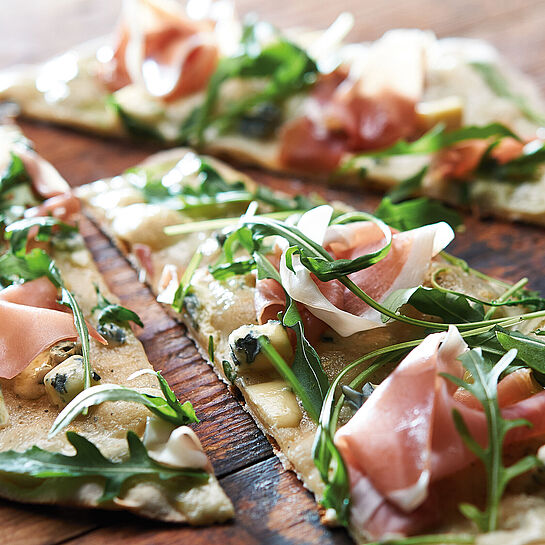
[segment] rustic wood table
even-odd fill
[[[199,356],[182,327],[170,319],[116,249],[89,221],[83,225],[86,239],[110,287],[124,303],[145,318],[145,327],[140,336],[153,367],[162,370],[178,396],[192,401],[202,422],[195,428],[226,491],[235,504],[237,515],[232,523],[201,529],[174,526],[138,519],[128,514],[0,503],[0,545],[116,545],[128,543],[132,545],[185,543],[200,544],[262,543],[283,545],[310,543],[351,543],[343,529],[331,530],[321,526],[313,499],[292,473],[284,470],[274,455],[271,446],[239,404]],[[350,37],[356,40],[375,39],[390,27],[432,28],[439,36],[456,35],[486,38],[500,48],[510,61],[534,77],[545,88],[545,3],[541,0],[385,0],[378,2],[363,0],[342,0],[334,3],[317,0],[237,0],[239,14],[255,11],[263,18],[281,26],[325,27],[344,9],[355,14],[356,23]],[[107,33],[113,26],[122,0],[2,0],[0,20],[0,69],[16,63],[40,61],[81,41]],[[528,275],[531,287],[545,291],[545,232],[540,228],[467,218],[465,233],[459,234],[451,251],[486,272],[513,281]],[[99,139],[37,123],[20,122],[25,134],[34,141],[39,152],[56,166],[73,186],[116,174],[146,157],[154,148]],[[318,191],[328,198],[344,199],[371,210],[379,200],[376,195],[339,189],[330,191],[299,180],[280,178],[252,171],[261,182],[291,192]]]

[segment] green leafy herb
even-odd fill
[[[223,360],[222,363],[223,370],[226,377],[228,381],[233,385],[236,379],[236,372],[230,362],[226,360]]]
[[[472,384],[448,374],[443,375],[454,383],[470,392],[483,406],[488,428],[488,441],[486,447],[481,446],[472,436],[460,412],[455,409],[453,415],[456,427],[468,449],[482,461],[485,467],[487,476],[487,502],[483,512],[473,505],[464,503],[459,506],[462,513],[476,524],[481,531],[489,532],[497,529],[500,500],[509,481],[541,464],[535,456],[526,456],[511,466],[505,467],[502,460],[504,438],[509,430],[523,426],[532,426],[529,422],[521,419],[513,420],[506,420],[502,417],[497,398],[497,384],[500,376],[516,357],[516,350],[511,350],[492,368],[487,366],[480,349],[473,349],[463,354],[459,358],[474,380]]]
[[[211,362],[214,362],[215,351],[214,346],[214,337],[211,335],[209,335],[208,352],[209,358]]]
[[[40,241],[46,241],[50,240],[55,231],[63,233],[77,231],[77,227],[72,226],[62,222],[56,218],[52,217],[36,217],[32,218],[22,219],[12,223],[6,227],[4,234],[5,239],[10,240],[10,251],[17,256],[25,255],[30,232],[34,228],[35,230],[34,239]]]
[[[106,105],[112,109],[116,113],[127,133],[136,139],[143,140],[152,140],[161,142],[165,139],[158,129],[126,111],[119,103],[116,99],[114,95],[109,95],[106,101]]]
[[[495,180],[524,181],[531,180],[537,177],[539,170],[545,164],[545,145],[539,140],[535,140],[524,147],[521,155],[502,164],[493,157],[493,152],[498,142],[492,144],[483,156],[477,169],[476,173],[481,176],[491,178]]]
[[[483,78],[492,91],[498,96],[506,98],[512,101],[519,109],[528,120],[540,125],[545,125],[545,116],[541,113],[534,110],[527,98],[522,95],[513,92],[510,88],[508,82],[495,65],[483,62],[473,62],[469,65],[476,70]]]
[[[420,227],[441,221],[445,221],[455,230],[463,224],[462,218],[458,212],[442,204],[437,201],[426,198],[418,198],[399,203],[393,202],[391,198],[387,196],[382,199],[374,214],[388,225],[396,229],[404,231]]]
[[[144,324],[136,313],[118,304],[114,304],[104,297],[96,283],[95,285],[95,289],[97,296],[97,304],[92,308],[92,312],[99,311],[97,318],[98,324],[103,325],[109,323],[113,323],[128,328],[131,321],[143,328]]]
[[[498,341],[504,350],[508,350],[517,349],[517,358],[521,360],[527,365],[534,370],[545,375],[545,344],[544,342],[515,331],[499,330],[496,335]]]
[[[73,432],[67,432],[66,437],[76,450],[76,454],[71,456],[50,452],[35,446],[23,452],[10,451],[0,452],[0,471],[9,478],[7,485],[13,492],[14,496],[32,500],[40,492],[43,484],[48,482],[57,483],[77,478],[95,481],[104,482],[104,491],[98,500],[99,504],[110,501],[121,494],[124,485],[144,479],[177,482],[187,488],[206,483],[209,477],[205,471],[194,469],[179,469],[159,464],[150,458],[145,447],[134,432],[128,431],[127,436],[130,457],[121,462],[114,462],[104,457],[97,447],[85,438]],[[18,485],[19,478],[22,484]]]
[[[265,105],[280,105],[287,98],[303,90],[315,82],[317,71],[316,65],[306,52],[269,27],[269,34],[276,34],[275,40],[262,47],[259,43],[257,30],[259,26],[263,31],[264,23],[254,23],[246,26],[241,43],[241,51],[239,55],[222,59],[209,82],[204,103],[192,112],[181,127],[181,140],[196,144],[202,144],[205,138],[204,131],[211,126],[221,133],[239,128],[242,120],[242,128],[249,115],[255,118],[259,111],[263,111]],[[224,83],[234,78],[266,78],[266,83],[262,90],[254,92],[250,95],[229,103],[218,112],[219,99]],[[263,136],[272,133],[275,127],[269,121]],[[281,122],[281,116],[275,115],[272,121],[277,123]]]
[[[188,401],[182,404],[178,400],[161,373],[156,373],[164,397],[153,395],[115,384],[103,384],[91,387],[78,394],[60,413],[50,429],[49,437],[53,436],[72,422],[83,410],[107,401],[122,401],[139,403],[145,406],[157,416],[177,426],[199,422],[195,414],[192,404]]]
[[[422,182],[427,172],[429,167],[425,166],[418,172],[414,175],[400,182],[390,191],[386,195],[392,203],[398,203],[408,199],[420,190],[422,185]]]
[[[179,285],[175,293],[174,299],[171,307],[177,312],[181,312],[184,304],[184,300],[190,288],[193,276],[199,265],[203,255],[199,248],[195,253],[191,259],[182,277]]]
[[[3,195],[18,185],[23,184],[30,184],[31,180],[29,175],[25,168],[22,159],[14,153],[10,151],[10,162],[4,171],[0,175],[0,196]]]
[[[445,148],[466,140],[511,137],[519,140],[518,136],[505,126],[499,123],[493,123],[483,126],[468,126],[447,132],[444,124],[438,124],[428,132],[418,139],[412,142],[408,142],[404,140],[399,141],[389,148],[380,151],[375,150],[358,154],[347,161],[342,165],[339,172],[342,173],[354,168],[359,158],[369,157],[378,158],[405,155],[422,155],[435,153]]]

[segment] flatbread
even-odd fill
[[[354,78],[363,73],[363,93],[380,94],[382,87],[416,102],[417,116],[424,132],[443,122],[450,128],[501,123],[524,141],[533,140],[540,144],[539,129],[543,123],[545,106],[536,85],[512,66],[489,44],[480,40],[460,38],[437,39],[430,31],[392,30],[373,43],[342,44],[346,24],[342,22],[324,32],[286,32],[287,36],[328,66],[335,60]],[[17,103],[23,115],[109,136],[153,138],[168,146],[185,143],[182,127],[205,101],[206,89],[166,100],[152,95],[139,78],[113,92],[102,76],[111,61],[114,36],[97,40],[37,66],[14,67],[0,75],[0,99]],[[283,102],[281,122],[269,136],[252,137],[249,131],[236,124],[227,131],[207,130],[199,142],[190,139],[189,143],[208,153],[281,172],[294,172],[334,183],[389,189],[417,173],[436,156],[432,153],[392,156],[363,156],[352,162],[354,152],[345,152],[340,159],[341,171],[315,167],[310,160],[301,166],[286,163],[282,156],[282,137],[289,124],[304,116],[321,117],[326,106],[309,106],[312,87],[293,93]],[[419,193],[495,216],[543,224],[545,216],[543,196],[544,173],[541,165],[533,175],[525,174],[514,179],[496,179],[496,175],[468,174],[464,184],[430,171],[423,178]],[[226,110],[232,101],[241,97],[250,97],[264,88],[264,78],[234,78],[220,88],[218,111]],[[229,19],[219,38],[220,57],[230,56],[236,50],[227,38],[240,35],[240,23]],[[139,10],[158,9],[169,13],[173,5],[155,0],[141,0]],[[121,30],[135,24],[133,15],[124,14]],[[181,11],[176,15],[180,25],[193,24]],[[310,144],[303,138],[293,146],[303,148]],[[315,131],[330,130],[322,126],[317,121]],[[336,144],[325,140],[326,149]]]
[[[317,427],[289,385],[271,366],[240,366],[235,379],[226,372],[225,361],[233,365],[233,347],[228,337],[240,326],[255,326],[258,322],[254,301],[256,293],[256,277],[252,274],[235,276],[223,281],[214,278],[207,268],[218,259],[221,232],[207,231],[206,227],[184,235],[162,237],[165,226],[190,224],[195,220],[180,210],[173,213],[172,207],[157,202],[149,203],[134,177],[143,172],[153,172],[153,180],[170,179],[168,172],[175,172],[180,163],[197,156],[189,149],[178,149],[153,155],[142,165],[113,178],[98,181],[78,189],[78,193],[92,217],[132,262],[161,302],[170,304],[184,272],[199,248],[203,257],[191,280],[189,291],[181,315],[167,307],[174,317],[185,324],[201,353],[221,379],[240,390],[245,408],[272,442],[275,451],[286,468],[294,470],[305,486],[320,500],[324,492],[324,484],[313,462],[311,453]],[[415,330],[398,322],[392,322],[385,326],[344,337],[329,329],[314,346],[320,357],[324,370],[331,381],[351,361],[375,349],[414,338]],[[503,501],[505,521],[500,532],[478,536],[477,543],[510,544],[515,535],[521,544],[531,543],[536,533],[543,537],[543,529],[536,523],[545,508],[542,488],[525,481],[515,493],[507,493]],[[431,278],[447,266],[449,273],[442,278],[443,287],[486,300],[494,300],[504,289],[437,256],[427,270],[424,286],[431,286]],[[243,175],[215,161],[214,165],[231,184],[243,179],[253,189],[254,184]],[[468,523],[455,516],[444,524],[443,532],[474,532]],[[370,537],[353,525],[350,532],[358,543],[366,543]],[[521,325],[523,332],[531,332],[543,322],[542,317]],[[135,247],[144,244],[149,250],[145,264],[139,259]],[[184,181],[190,185],[195,183],[195,176],[189,176]],[[379,383],[386,375],[379,373],[373,380]],[[324,520],[332,522],[330,513],[325,512]],[[338,207],[350,210],[348,206],[337,203]],[[341,418],[350,418],[349,410]],[[516,314],[517,308],[506,311]],[[207,162],[213,159],[200,157]]]
[[[143,516],[173,522],[182,522],[199,525],[225,521],[233,516],[233,507],[212,472],[210,462],[204,464],[209,475],[207,482],[193,486],[164,484],[152,478],[128,481],[119,494],[105,502],[98,501],[104,492],[103,478],[73,478],[69,487],[45,481],[45,487],[31,481],[22,487],[13,475],[0,469],[0,496],[19,501],[114,509],[125,509]],[[7,420],[0,428],[0,450],[22,452],[34,447],[72,456],[75,451],[64,432],[49,438],[48,433],[61,409],[50,401],[42,384],[30,374],[32,364],[25,372],[10,379],[0,379],[2,411]],[[67,430],[78,433],[93,443],[105,457],[115,462],[123,461],[128,456],[127,433],[130,429],[140,437],[151,433],[157,424],[148,409],[142,405],[123,401],[113,401],[91,408],[88,416],[77,418]],[[101,377],[101,384],[113,384],[140,389],[156,396],[162,396],[156,377],[147,373],[153,371],[142,346],[132,331],[126,329],[126,342],[116,346],[106,346],[90,338],[90,357],[93,370]],[[73,293],[90,325],[96,325],[96,314],[92,311],[97,303],[96,284],[104,297],[116,304],[118,299],[109,290],[84,245],[76,250],[50,250],[67,288]],[[12,144],[21,140],[23,136],[13,127],[1,127],[2,156],[21,151]],[[167,425],[163,439],[154,445],[154,452],[163,450],[175,426]],[[194,450],[207,460],[201,445],[188,427],[189,438],[194,437]]]

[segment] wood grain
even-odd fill
[[[110,287],[124,303],[144,317],[145,328],[138,332],[154,368],[162,370],[178,397],[192,400],[202,423],[195,427],[219,477],[238,512],[234,523],[201,529],[175,527],[139,519],[124,513],[85,512],[38,506],[18,506],[0,502],[0,545],[121,545],[166,545],[181,543],[229,545],[234,543],[293,545],[308,543],[345,544],[350,542],[344,530],[332,531],[320,525],[316,505],[292,473],[283,470],[264,437],[225,386],[202,360],[181,327],[158,306],[148,289],[138,282],[136,274],[109,241],[88,221],[81,226],[95,258]],[[350,37],[355,40],[374,39],[391,27],[431,28],[440,36],[455,35],[485,38],[494,43],[516,65],[529,73],[545,88],[545,3],[540,0],[441,0],[386,0],[382,2],[355,0],[325,2],[318,0],[236,0],[239,13],[254,12],[280,26],[326,27],[343,9],[353,12],[357,21]],[[107,33],[115,22],[121,0],[4,0],[0,20],[0,68],[20,62],[37,62],[80,42]],[[531,287],[545,291],[545,238],[540,228],[467,217],[466,232],[459,235],[451,250],[485,272],[513,281],[528,275]],[[25,134],[35,141],[38,151],[54,164],[73,186],[122,172],[154,151],[154,147],[101,139],[37,123],[21,123]],[[264,184],[293,193],[318,192],[326,198],[344,200],[362,209],[373,210],[378,201],[377,195],[351,190],[327,189],[314,183],[248,171]]]

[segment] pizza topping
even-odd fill
[[[104,337],[111,346],[118,346],[125,343],[127,335],[126,330],[130,328],[130,321],[143,328],[144,324],[136,313],[118,304],[114,304],[104,297],[100,291],[98,285],[94,285],[97,296],[97,303],[90,311],[95,312],[98,324],[97,329],[98,333]]]
[[[258,412],[265,423],[272,428],[290,428],[298,426],[303,416],[302,412],[297,401],[297,399],[287,383],[281,380],[276,380],[247,386],[246,389],[251,407]]]
[[[418,119],[415,108],[422,95],[424,76],[424,50],[426,42],[423,34],[409,31],[392,31],[372,45],[367,55],[363,56],[361,61],[352,66],[351,72],[346,79],[340,78],[337,85],[317,85],[307,102],[307,115],[290,123],[283,131],[280,155],[281,162],[288,167],[314,171],[322,169],[330,172],[336,168],[345,153],[387,148],[399,140],[419,135]]]
[[[151,95],[167,100],[175,100],[200,90],[205,87],[216,68],[219,54],[214,35],[213,22],[192,20],[177,5],[157,0],[133,0],[126,3],[122,21],[119,28],[117,42],[112,60],[104,67],[103,78],[112,89],[116,90],[132,82],[144,86]]]
[[[470,434],[479,445],[485,444],[488,432],[489,447],[500,451],[505,434],[497,437],[493,435],[498,428],[490,424],[490,413],[481,396],[475,393],[478,384],[483,384],[477,375],[486,369],[481,357],[479,367],[468,367],[475,378],[475,386],[462,382],[463,370],[459,358],[467,363],[468,348],[454,327],[447,333],[430,335],[402,361],[392,374],[379,386],[352,419],[335,434],[335,441],[350,469],[353,498],[352,511],[359,526],[368,530],[377,538],[391,532],[414,532],[422,529],[422,517],[426,510],[427,500],[435,482],[466,467],[475,457],[466,446],[464,437]],[[508,432],[507,442],[519,441],[543,433],[545,423],[536,410],[545,400],[542,392],[527,399],[511,404],[501,412],[504,419],[527,418],[533,425],[533,429],[521,428]],[[440,375],[446,372],[459,385],[470,390],[482,405],[479,409],[470,408],[458,399],[456,386]],[[461,428],[451,417],[455,408],[467,427]],[[504,369],[514,359],[512,354],[502,364]],[[505,387],[510,390],[509,380]]]
[[[385,299],[388,294],[398,289],[419,285],[423,282],[431,259],[451,241],[454,235],[451,228],[444,222],[401,233],[393,233],[391,251],[376,264],[353,273],[347,276],[369,296],[379,302]],[[337,288],[324,287],[322,291],[312,279],[310,271],[302,264],[298,256],[293,256],[292,263],[293,271],[287,266],[285,251],[280,263],[280,275],[283,287],[293,299],[303,304],[314,315],[343,336],[351,335],[356,332],[382,326],[380,313],[370,307],[347,288],[342,288],[342,305],[336,307],[327,296],[331,293],[339,293]],[[384,233],[373,222],[358,222],[346,225],[335,225],[327,228],[323,245],[339,259],[347,259],[352,260],[378,250],[384,242]],[[315,223],[311,228],[316,233],[317,227]],[[329,219],[325,217],[327,226]]]
[[[271,365],[267,357],[261,353],[261,348],[258,340],[261,335],[266,336],[274,347],[286,361],[291,362],[293,358],[293,353],[289,338],[285,329],[280,322],[271,320],[262,325],[248,325],[242,326],[232,332],[229,336],[229,344],[234,364],[238,367],[246,371],[251,370],[261,371],[270,369]]]
[[[262,22],[258,22],[244,27],[238,54],[221,60],[215,73],[209,82],[204,103],[191,112],[182,125],[182,138],[194,145],[201,144],[215,134],[221,134],[232,131],[239,132],[250,126],[256,135],[267,136],[275,130],[283,115],[284,104],[288,98],[301,92],[314,84],[318,71],[315,61],[301,48],[284,37],[274,28]],[[248,83],[246,92],[230,100],[225,90],[229,82],[237,80]],[[257,118],[261,121],[253,122]]]
[[[43,380],[45,386],[45,390],[51,402],[59,407],[63,407],[84,390],[84,368],[82,355],[74,355],[59,364],[45,375]],[[92,385],[100,381],[100,376],[93,372],[92,375]]]
[[[147,449],[150,457],[157,462],[170,467],[202,469],[211,472],[212,468],[210,463],[195,432],[190,428],[186,426],[180,426],[173,429],[173,425],[154,417],[148,419],[143,439],[143,442]]]
[[[155,372],[150,369],[145,369],[134,372],[127,380],[131,380],[143,374],[150,374],[157,377],[162,395],[157,395],[146,389],[133,389],[115,384],[100,384],[79,392],[61,412],[56,419],[48,435],[53,436],[73,421],[77,416],[91,407],[109,401],[121,401],[137,403],[144,405],[157,417],[170,424],[179,426],[199,422],[191,403],[188,401],[180,403],[164,378],[159,372]],[[71,367],[67,373],[61,373],[52,376],[51,386],[58,393],[50,392],[57,400],[59,391],[63,402],[67,399],[66,382],[70,379]],[[95,381],[99,381],[101,377],[95,377]]]
[[[68,192],[50,198],[39,205],[25,211],[24,217],[29,218],[43,216],[52,216],[64,222],[75,223],[75,219],[81,210],[81,205],[79,200],[76,196],[69,192]]]
[[[7,378],[13,378],[21,372],[40,354],[53,345],[63,340],[74,340],[78,337],[74,324],[73,316],[69,313],[59,309],[63,307],[57,303],[57,290],[47,278],[42,278],[17,286],[12,286],[0,291],[0,308],[1,322],[6,325],[2,329],[2,340],[0,344],[0,377]],[[47,328],[42,327],[44,323],[48,324]]]
[[[9,421],[9,413],[5,403],[1,388],[0,389],[0,430],[8,425]]]
[[[67,183],[54,167],[35,152],[24,145],[17,145],[15,152],[22,161],[25,169],[29,176],[33,187],[37,194],[46,199],[65,193],[70,189]]]

